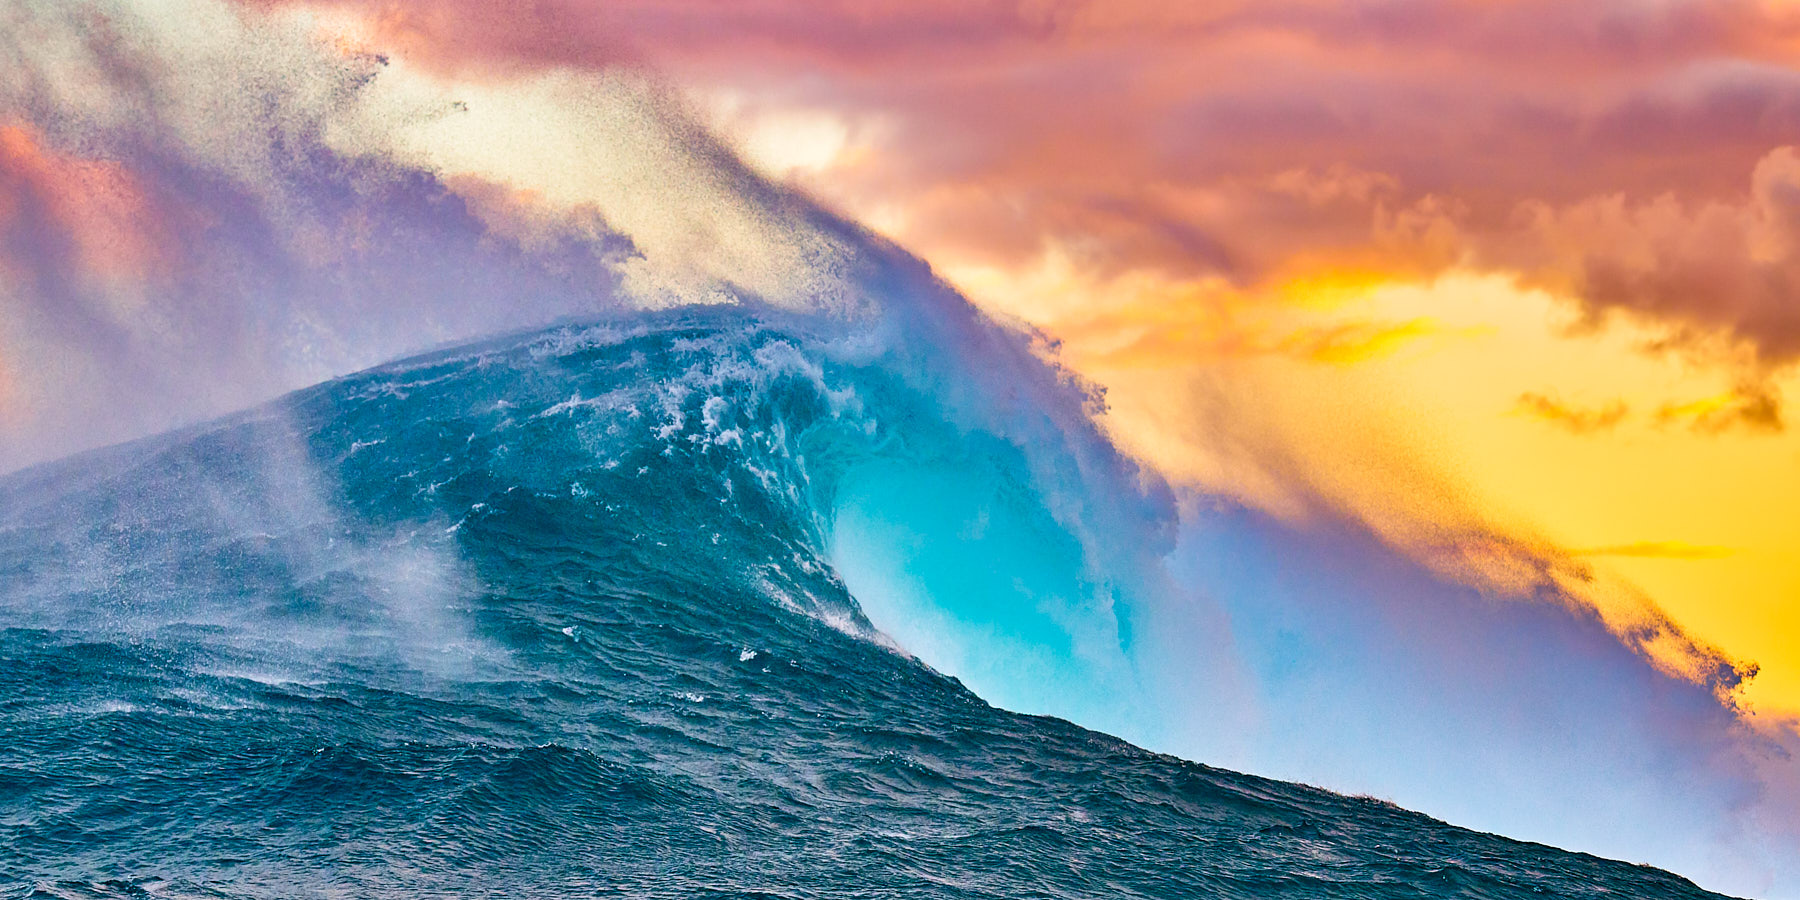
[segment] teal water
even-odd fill
[[[333,381],[224,421],[63,461],[0,479],[0,897],[1040,897],[1429,898],[1713,896],[1666,872],[1467,831],[1394,806],[1160,756],[1062,721],[1001,711],[893,646],[870,624],[830,563],[831,530],[844,502],[876,503],[928,530],[935,493],[989,492],[1018,500],[984,545],[1004,551],[981,559],[955,551],[958,534],[933,535],[942,576],[977,589],[998,579],[1048,591],[1085,578],[1057,498],[1040,495],[1043,471],[1012,442],[948,410],[971,403],[817,323],[740,309],[642,315],[483,342]],[[908,472],[953,471],[930,490],[908,493]]]

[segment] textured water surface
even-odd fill
[[[1000,442],[949,424],[934,402],[881,364],[794,324],[741,312],[668,314],[550,331],[437,354],[329,383],[228,421],[43,467],[0,480],[0,896],[15,897],[1288,897],[1712,897],[1662,871],[1469,832],[1389,805],[1161,757],[1064,722],[1002,712],[884,642],[845,591],[823,553],[835,487],[868,466],[959,465],[1005,484],[1023,463]]]

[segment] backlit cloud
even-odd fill
[[[1754,432],[1781,432],[1785,429],[1778,389],[1768,383],[1744,382],[1733,386],[1729,391],[1713,396],[1685,402],[1664,404],[1657,410],[1656,421],[1665,424],[1684,424],[1699,433],[1712,434],[1739,427]]]
[[[825,193],[860,212],[902,201],[892,229],[935,259],[1021,266],[1055,245],[1097,275],[1148,268],[1181,278],[1220,276],[1244,288],[1322,268],[1362,267],[1426,278],[1461,264],[1517,273],[1602,310],[1616,309],[1749,342],[1764,363],[1782,364],[1800,354],[1800,325],[1790,302],[1800,238],[1792,226],[1796,156],[1785,146],[1800,129],[1800,76],[1787,63],[1800,23],[1793,8],[1754,0],[1661,3],[1447,2],[1210,2],[1177,6],[1141,2],[821,3],[401,3],[390,0],[322,0],[320,8],[355,12],[371,40],[428,64],[472,74],[652,63],[698,89],[732,90],[737,111],[829,122],[838,139],[872,116],[883,124],[882,159],[809,166]]]
[[[1533,392],[1520,394],[1516,408],[1518,412],[1552,424],[1577,434],[1586,434],[1610,429],[1622,422],[1628,412],[1628,406],[1621,401],[1614,400],[1598,408],[1582,408],[1571,406],[1549,395]]]

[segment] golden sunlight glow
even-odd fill
[[[1138,272],[1104,283],[1086,281],[1053,252],[1031,270],[1012,274],[991,267],[947,268],[947,274],[991,309],[1034,323],[1062,341],[1065,362],[1109,388],[1109,424],[1121,442],[1175,477],[1295,521],[1322,514],[1351,516],[1428,564],[1489,588],[1524,590],[1545,577],[1594,606],[1621,635],[1641,632],[1664,613],[1679,627],[1632,641],[1664,670],[1704,682],[1706,645],[1761,669],[1736,702],[1762,722],[1784,721],[1800,711],[1800,530],[1799,438],[1758,417],[1745,395],[1800,395],[1794,374],[1755,384],[1736,365],[1648,352],[1660,334],[1625,321],[1584,327],[1556,297],[1490,275],[1458,274],[1428,284],[1378,283],[1365,272],[1320,273],[1250,294],[1215,283],[1168,283]]]

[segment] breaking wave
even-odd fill
[[[1169,548],[1175,516],[1165,488],[1118,457],[1087,418],[1088,393],[1036,360],[1027,335],[951,321],[957,306],[917,304],[895,318],[860,323],[749,306],[628,314],[440,351],[316,386],[230,419],[20,472],[0,481],[0,797],[0,894],[22,897],[166,896],[1287,897],[1709,897],[1673,874],[1468,831],[1384,803],[1182,762],[1058,720],[1002,711],[914,658],[872,623],[857,598],[879,595],[891,620],[908,596],[928,596],[961,627],[1020,633],[1084,662],[1079,670],[1039,659],[1033,678],[1113,677],[1130,685],[1131,596],[1160,589],[1152,559]]]

